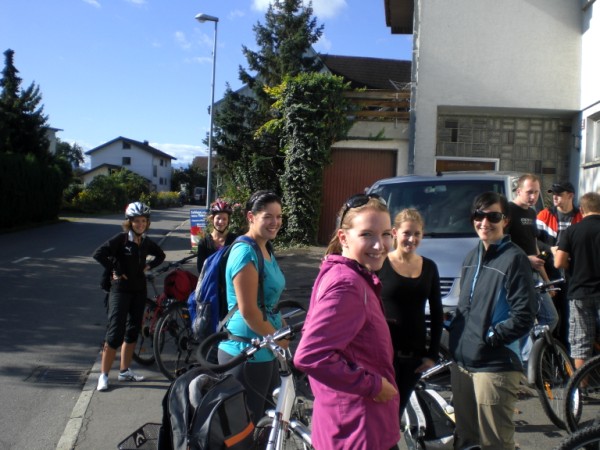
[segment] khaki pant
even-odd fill
[[[484,450],[515,450],[513,415],[521,376],[521,372],[470,372],[455,365],[452,369],[452,388],[456,422],[456,437],[454,449],[462,449],[469,446],[478,445]]]

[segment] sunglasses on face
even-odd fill
[[[490,223],[498,223],[505,218],[505,214],[498,212],[485,212],[480,210],[476,210],[472,215],[472,220],[482,222],[486,217]]]
[[[357,208],[366,205],[370,199],[375,199],[379,201],[383,206],[387,206],[386,201],[377,194],[358,194],[349,198],[344,205],[344,209],[341,215],[340,222],[340,227],[348,211],[353,208]]]

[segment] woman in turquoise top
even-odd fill
[[[228,259],[226,268],[227,298],[229,311],[237,304],[238,308],[227,324],[227,330],[237,338],[220,343],[218,355],[219,363],[225,363],[241,352],[248,344],[249,339],[271,334],[282,326],[281,314],[272,311],[285,287],[285,279],[271,251],[270,241],[275,238],[282,224],[282,207],[280,197],[269,191],[256,191],[246,205],[246,216],[249,226],[246,236],[255,240],[262,252],[264,263],[264,269],[262,286],[264,294],[264,309],[259,306],[258,295],[259,283],[258,258],[253,248],[245,243],[235,243]],[[255,423],[264,415],[266,399],[278,381],[278,366],[273,356],[266,348],[255,354],[254,358],[230,371],[246,388],[248,404]],[[287,346],[287,341],[281,341],[279,345]]]

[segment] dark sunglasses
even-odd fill
[[[349,198],[344,205],[344,209],[341,215],[339,224],[341,225],[348,211],[353,208],[357,208],[366,205],[370,199],[377,199],[383,206],[387,206],[386,201],[377,194],[358,194]]]
[[[477,221],[483,221],[486,217],[490,223],[498,223],[505,218],[505,214],[498,212],[485,212],[480,210],[476,210],[472,215],[472,220]]]

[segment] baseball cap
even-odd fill
[[[547,192],[549,193],[556,194],[560,194],[566,191],[567,192],[574,193],[575,191],[574,186],[568,181],[562,181],[564,182],[553,183],[551,187]]]

